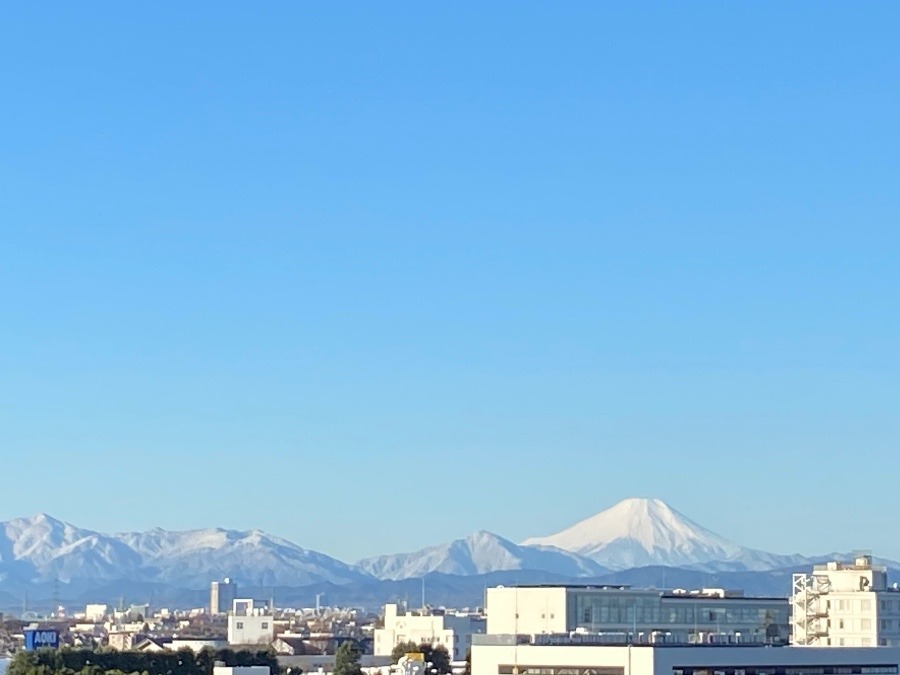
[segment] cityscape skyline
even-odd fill
[[[4,461],[0,521],[41,512],[104,532],[150,529],[257,528],[343,560],[424,548],[486,529],[516,542],[558,531],[629,496],[658,497],[713,531],[745,546],[781,553],[866,550],[900,560],[895,512],[900,366],[900,217],[896,4],[678,4],[518,3],[512,6],[309,6],[276,1],[261,8],[228,1],[213,5],[6,7],[0,31],[9,104],[0,111],[0,202],[3,214],[0,272],[5,320],[0,323],[0,445]]]

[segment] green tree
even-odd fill
[[[351,641],[344,641],[337,649],[335,653],[335,665],[333,675],[362,675],[362,671],[360,665],[360,652],[356,644]]]
[[[408,641],[399,643],[393,648],[391,655],[392,662],[396,664],[405,654],[419,651],[419,647],[414,642]]]
[[[430,672],[426,675],[449,675],[451,672],[451,660],[448,650],[442,644],[435,647],[426,643],[420,645],[419,650],[423,653],[426,664],[431,664],[427,667]]]
[[[36,652],[31,652],[21,651],[17,653],[9,664],[6,672],[9,675],[28,675],[36,671],[39,665],[39,660]]]

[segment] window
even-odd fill
[[[533,666],[523,665],[510,665],[502,664],[498,666],[498,675],[624,675],[624,669],[617,667],[598,666],[594,667],[587,667],[552,665]]]
[[[261,624],[261,628],[264,630],[268,629],[268,622],[262,622]]]
[[[869,619],[865,619],[865,618],[861,620],[861,630],[866,631],[868,631],[872,629],[871,620]]]
[[[243,622],[236,622],[236,628],[239,629],[243,629]]]

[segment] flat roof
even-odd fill
[[[634,589],[628,585],[600,584],[581,584],[559,583],[545,583],[541,584],[533,584],[499,585],[490,588],[505,588],[509,589],[522,588],[554,588],[577,589],[595,589],[618,590],[641,590],[652,591],[656,589]]]
[[[768,596],[730,595],[722,596],[710,594],[692,593],[675,593],[673,589],[638,588],[628,585],[599,584],[542,583],[544,584],[531,584],[501,585],[492,587],[488,589],[538,589],[557,588],[579,590],[632,591],[636,592],[654,593],[666,598],[717,600],[753,600],[788,601],[788,596]]]

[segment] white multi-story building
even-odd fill
[[[271,611],[264,607],[256,607],[252,599],[235,599],[228,617],[227,640],[230,645],[269,645],[274,641],[275,629],[274,616]]]
[[[428,612],[399,614],[397,604],[386,604],[384,608],[384,628],[374,630],[374,656],[389,656],[396,645],[407,642],[412,642],[418,645],[425,643],[434,647],[441,646],[446,648],[452,660],[464,660],[471,644],[472,636],[485,632],[485,621],[482,615],[467,613],[454,613],[435,610]]]
[[[88,622],[96,622],[94,623],[102,622],[105,618],[108,612],[108,605],[104,604],[87,604],[85,611],[85,620]]]
[[[488,588],[486,595],[487,633],[528,635],[581,633],[585,635],[620,633],[635,641],[649,641],[650,637],[684,643],[695,642],[700,643],[720,641],[750,643],[784,644],[788,642],[790,623],[790,605],[786,598],[745,597],[740,592],[715,589],[664,592],[658,590],[586,585],[540,585]]]
[[[792,612],[793,643],[800,646],[900,646],[900,590],[888,586],[886,567],[873,566],[871,556],[858,556],[852,565],[836,561],[814,566],[812,574],[794,574],[793,579]]]

